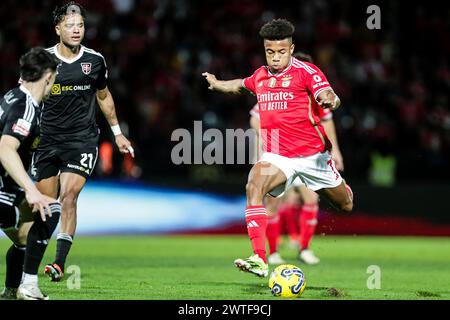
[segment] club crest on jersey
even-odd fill
[[[290,80],[285,80],[287,81],[282,81],[282,87],[286,88],[287,87],[290,85]]]
[[[81,63],[81,66],[83,73],[87,75],[91,73],[91,65],[93,64],[89,63]]]
[[[282,84],[281,82],[282,87],[286,88],[287,87],[289,86],[291,82],[292,76],[286,76],[288,77],[283,77],[282,80]]]
[[[270,78],[269,81],[269,87],[271,88],[275,87],[276,83],[276,78]]]

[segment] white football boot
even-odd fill
[[[319,263],[320,261],[321,260],[317,257],[315,255],[313,251],[309,249],[305,249],[300,252],[298,259],[306,264],[311,265],[315,265]]]
[[[281,256],[278,252],[274,252],[268,256],[268,260],[267,260],[270,265],[276,265],[285,264],[286,262]]]
[[[49,300],[48,296],[43,294],[37,285],[29,284],[21,284],[18,289],[17,294],[17,298],[20,300]]]

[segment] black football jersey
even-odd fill
[[[107,67],[104,57],[99,53],[91,49],[81,46],[79,54],[70,60],[63,57],[57,52],[57,46],[46,49],[61,60],[50,96],[44,102],[41,121],[41,148],[57,146],[63,144],[71,144],[84,143],[98,137],[98,128],[95,120],[97,104],[96,97],[96,90],[103,89],[107,86]]]
[[[39,121],[41,110],[38,104],[32,97],[29,91],[22,86],[13,89],[6,93],[0,101],[0,131],[1,135],[9,135],[18,139],[21,143],[17,151],[23,164],[25,169],[28,170],[31,160],[32,152],[37,149],[39,142]],[[0,176],[5,177],[7,173],[0,163]]]

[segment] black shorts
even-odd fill
[[[24,191],[13,181],[11,177],[4,177],[0,176],[0,228],[5,229],[13,227],[18,227],[19,219],[19,207],[25,197]]]
[[[58,175],[59,173],[68,172],[75,173],[82,176],[87,179],[89,178],[93,171],[98,157],[98,143],[87,143],[84,145],[78,145],[70,149],[70,143],[60,147],[38,149],[33,155],[32,168],[31,172],[35,180],[38,181]]]

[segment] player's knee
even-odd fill
[[[340,209],[342,212],[349,213],[353,210],[353,201],[349,200],[347,201],[340,206]]]
[[[78,190],[74,188],[69,188],[65,190],[62,190],[60,197],[61,198],[61,202],[66,206],[68,205],[71,206],[75,205],[77,201],[79,193],[79,190]]]

